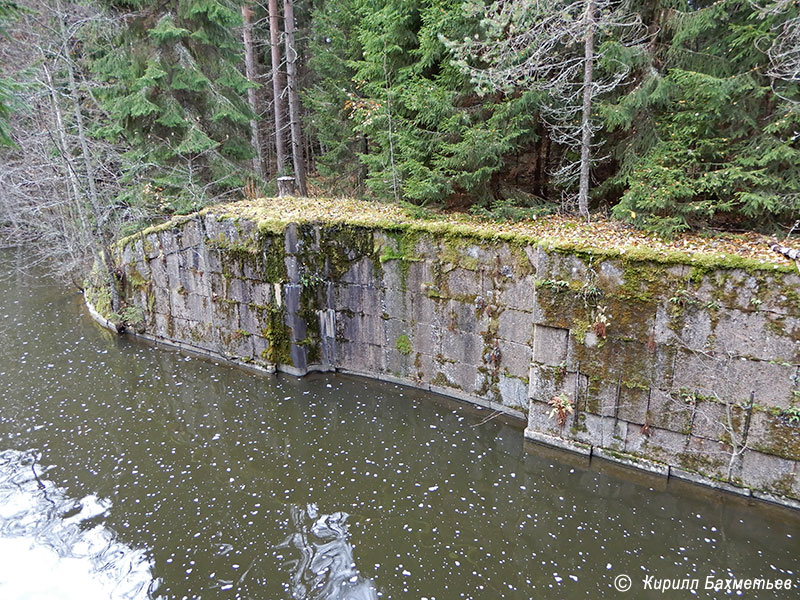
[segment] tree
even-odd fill
[[[30,248],[55,273],[80,286],[91,265],[97,265],[97,273],[112,289],[116,290],[108,247],[126,222],[137,217],[126,207],[109,202],[119,191],[118,172],[122,147],[90,137],[90,124],[100,118],[101,111],[94,97],[94,82],[88,79],[87,58],[80,40],[83,31],[91,23],[109,25],[106,15],[89,6],[70,4],[61,0],[50,0],[42,2],[28,1],[20,25],[14,33],[19,42],[12,48],[0,48],[1,59],[17,66],[17,77],[25,77],[18,91],[20,103],[27,108],[17,112],[11,122],[17,147],[5,151],[1,158],[0,185],[4,191],[0,200],[0,221],[4,226],[3,236],[15,243],[30,243]]]
[[[8,119],[10,115],[13,101],[13,84],[8,80],[0,76],[0,146],[9,146],[14,144],[9,131]],[[6,32],[4,28],[4,22],[10,20],[16,16],[19,8],[17,4],[8,0],[0,0],[0,36],[7,36]]]
[[[307,196],[305,160],[303,154],[303,149],[300,116],[299,84],[297,70],[298,52],[295,40],[295,22],[293,0],[284,0],[284,19],[287,73],[287,85],[292,153],[294,172],[298,189],[301,196]]]
[[[471,76],[481,94],[499,92],[509,95],[524,90],[536,90],[544,93],[545,99],[541,106],[541,116],[547,124],[551,138],[579,154],[579,160],[565,161],[560,170],[561,179],[569,180],[579,174],[578,211],[588,217],[592,138],[601,125],[592,116],[595,97],[613,90],[627,77],[635,54],[641,50],[645,37],[640,17],[628,10],[627,3],[608,0],[588,0],[551,2],[547,0],[529,0],[517,1],[499,0],[486,9],[480,2],[472,2],[467,5],[472,14],[485,14],[482,20],[483,36],[448,42],[458,62]]]
[[[255,151],[255,155],[253,159],[253,169],[255,174],[262,179],[265,177],[263,151],[257,118],[258,112],[258,104],[255,87],[251,87],[247,90],[248,102],[253,117],[250,122],[251,136],[251,143]],[[252,38],[252,10],[246,5],[241,6],[243,24],[242,31],[245,55],[246,76],[250,82],[257,83],[258,73],[256,55]]]
[[[240,10],[229,0],[195,0],[188,2],[169,1],[161,3],[132,4],[139,10],[120,20],[113,45],[93,44],[91,37],[86,40],[94,56],[93,68],[97,77],[107,85],[98,94],[109,117],[97,132],[111,141],[123,137],[132,145],[124,167],[123,180],[129,184],[122,199],[127,202],[147,201],[163,210],[184,211],[196,209],[216,198],[224,197],[240,189],[250,175],[247,162],[253,155],[248,128],[253,117],[246,99],[247,90],[256,85],[241,74],[242,44],[234,29],[242,24]],[[129,0],[107,0],[109,9],[117,14],[130,6]]]
[[[654,55],[648,76],[617,107],[605,107],[604,114],[610,129],[627,132],[627,137],[619,140],[616,151],[620,171],[607,183],[623,191],[613,213],[616,217],[668,234],[713,223],[724,226],[772,227],[784,221],[793,222],[800,211],[800,141],[796,133],[800,124],[800,107],[792,98],[797,98],[797,83],[769,76],[776,66],[769,54],[777,35],[787,30],[777,26],[774,19],[758,19],[758,8],[746,2],[722,1],[697,10],[687,3],[680,9],[664,10],[655,47],[663,49]]]
[[[271,75],[273,90],[273,109],[275,128],[276,172],[280,175],[285,170],[286,162],[285,135],[283,118],[283,103],[282,98],[283,88],[280,69],[281,63],[279,16],[277,0],[268,0],[271,56]]]
[[[794,82],[800,81],[800,10],[796,2],[792,0],[775,0],[767,3],[759,10],[759,16],[767,22],[775,36],[767,52],[770,60],[768,75],[774,78]]]

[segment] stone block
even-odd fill
[[[383,290],[382,303],[382,307],[386,313],[393,317],[402,318],[410,318],[409,308],[411,304],[407,294],[399,289],[387,288]]]
[[[659,389],[651,389],[650,393],[649,406],[647,413],[647,421],[650,426],[685,434],[690,433],[694,420],[696,409],[695,405]]]
[[[676,464],[679,455],[685,452],[688,441],[688,436],[667,430],[651,427],[645,430],[640,424],[628,423],[625,441],[625,452],[646,457],[650,459],[670,464]]]
[[[153,311],[158,314],[167,315],[171,314],[170,295],[169,290],[155,285],[153,288],[154,299],[153,304]]]
[[[372,285],[375,283],[374,264],[371,257],[365,257],[351,264],[349,268],[338,280],[344,283],[349,283],[363,285]]]
[[[180,246],[183,248],[196,248],[201,246],[204,240],[205,235],[202,226],[202,224],[199,219],[193,219],[181,226],[180,237]]]
[[[163,254],[159,237],[157,233],[150,233],[145,238],[145,243],[143,243],[143,251],[148,259],[152,259]]]
[[[520,378],[512,377],[507,377],[501,374],[498,380],[498,388],[500,396],[500,400],[503,405],[522,411],[527,411],[528,407],[528,383]]]
[[[558,423],[555,415],[551,416],[551,412],[553,407],[544,402],[531,400],[528,407],[528,424],[527,429],[536,432],[558,437],[564,437],[564,430],[569,426],[560,427]]]
[[[584,375],[573,372],[566,372],[557,368],[534,363],[530,368],[529,375],[529,398],[533,401],[543,402],[547,403],[555,396],[563,394],[575,405],[576,391],[581,407],[585,406],[586,392],[588,381]]]
[[[498,330],[497,335],[501,338],[510,341],[522,344],[529,345],[532,337],[534,328],[531,314],[511,309],[506,309],[498,316]]]
[[[337,338],[353,343],[356,342],[384,346],[386,342],[383,327],[383,320],[379,317],[371,315],[355,315],[351,317],[343,314],[342,318],[337,320]]]
[[[617,417],[623,420],[640,425],[643,425],[646,421],[648,405],[649,389],[644,389],[636,387],[629,387],[622,383],[619,388],[619,399]]]
[[[447,305],[443,301],[430,298],[422,294],[415,294],[410,295],[409,310],[408,314],[413,321],[432,323],[442,326],[446,325],[442,317],[443,309]]]
[[[240,328],[245,331],[254,334],[259,333],[266,324],[267,323],[262,322],[261,312],[247,304],[242,303],[238,305],[239,314]]]
[[[694,411],[692,425],[692,436],[700,438],[717,441],[724,438],[728,439],[731,432],[739,437],[743,434],[744,414],[741,409],[731,406],[730,411],[727,404],[711,401],[695,400],[694,405]],[[681,394],[673,394],[679,398]],[[687,405],[690,409],[692,405]]]
[[[407,266],[407,273],[405,277],[405,288],[414,294],[423,293],[426,288],[433,280],[431,262],[427,260],[413,260],[406,262]]]
[[[483,338],[475,334],[458,331],[443,330],[441,349],[443,355],[447,358],[460,363],[464,363],[475,366],[483,364],[484,344]]]
[[[602,436],[600,444],[602,447],[617,450],[624,450],[628,427],[628,423],[612,417],[603,416],[601,421],[602,427]]]
[[[749,450],[744,452],[742,457],[741,478],[751,486],[755,488],[765,490],[774,494],[791,496],[796,499],[800,497],[800,473],[798,468],[799,462],[795,460],[790,460]]]
[[[180,249],[174,229],[171,228],[158,233],[159,242],[163,255],[167,256],[176,254]]]
[[[789,459],[800,461],[800,424],[791,423],[787,418],[780,418],[774,414],[754,411],[751,417],[747,440],[747,446],[763,453],[774,455]],[[745,420],[741,417],[740,421]]]
[[[445,327],[451,331],[459,331],[476,334],[478,331],[478,321],[476,315],[475,305],[473,303],[463,302],[456,300],[450,300],[442,305],[446,316]]]
[[[264,306],[270,305],[273,301],[273,289],[272,284],[260,282],[250,282],[251,291],[250,296],[251,302],[257,305]]]
[[[411,327],[411,331],[412,345],[416,352],[420,352],[432,356],[439,355],[442,351],[442,340],[445,335],[449,335],[449,332],[443,332],[441,327],[428,323],[422,323],[416,322]]]
[[[210,322],[211,312],[209,308],[207,296],[199,294],[187,294],[185,297],[188,310],[192,320],[203,322]]]
[[[725,402],[741,402],[749,400],[751,391],[755,392],[756,403],[782,409],[789,406],[793,398],[795,367],[739,358],[718,357],[687,352],[679,352],[676,359],[672,392],[679,392],[683,389],[698,393],[703,396],[716,397]]]
[[[731,456],[730,447],[717,441],[701,438],[694,436],[690,436],[684,449],[676,455],[671,464],[687,470],[697,472],[716,479],[727,479]],[[734,468],[730,475],[735,478],[739,476],[739,467],[740,461],[735,461]]]
[[[245,280],[237,278],[230,278],[227,282],[226,297],[230,300],[241,303],[246,303],[250,302],[249,288]]]
[[[453,298],[465,297],[472,298],[480,294],[483,290],[480,273],[461,268],[454,268],[447,276],[447,296]]]
[[[215,248],[206,248],[201,251],[206,270],[211,273],[222,274],[223,270],[223,265],[221,255],[221,251]]]
[[[286,254],[296,254],[298,250],[298,231],[297,224],[291,223],[286,226],[283,233],[284,239],[284,250]]]
[[[445,387],[450,387],[468,394],[473,394],[477,391],[476,384],[478,374],[477,367],[473,364],[445,362],[439,365],[438,377],[434,377],[431,383],[437,385],[442,385]]]
[[[381,283],[382,287],[393,290],[397,290],[403,292],[407,289],[404,276],[401,262],[398,260],[388,260],[382,263],[382,274]]]
[[[416,341],[414,338],[412,328],[409,322],[401,319],[384,319],[383,322],[383,327],[385,342],[387,348],[397,349],[398,341],[402,336],[407,336],[411,349],[411,356],[416,350]]]
[[[167,277],[167,287],[176,288],[180,285],[180,267],[178,258],[176,254],[170,254],[165,256],[165,265]]]
[[[499,301],[503,306],[517,310],[527,312],[533,312],[535,307],[535,277],[531,275],[526,275],[519,278],[508,281],[502,288],[499,293]]]
[[[338,311],[348,311],[352,313],[361,313],[360,308],[362,304],[361,298],[363,289],[361,285],[348,284],[346,285],[339,285],[335,287],[335,309]]]
[[[552,366],[557,366],[565,363],[567,356],[569,330],[536,324],[533,331],[533,347],[532,360],[537,363]]]
[[[269,341],[265,338],[259,335],[251,335],[251,339],[253,346],[253,358],[258,361],[262,361],[266,362],[269,355]]]
[[[746,312],[734,310],[721,311],[714,332],[714,350],[721,353],[779,362],[797,362],[800,354],[800,319],[784,316],[776,319],[775,315],[764,312]]]
[[[177,319],[186,320],[192,320],[193,315],[188,302],[188,294],[179,288],[170,290],[170,314]]]
[[[219,332],[220,337],[230,333],[240,328],[239,309],[239,304],[218,299],[217,301],[212,301],[211,306],[212,322]]]
[[[565,431],[570,439],[585,444],[594,446],[602,445],[603,441],[604,427],[604,419],[596,415],[581,411],[579,411],[569,416],[566,424]]]
[[[584,404],[583,402],[582,409],[590,413],[606,417],[616,417],[618,413],[618,382],[593,379],[588,381],[588,385]]]
[[[360,311],[366,314],[377,316],[382,316],[384,312],[382,304],[382,295],[378,289],[372,286],[364,286],[362,289]]]
[[[165,338],[170,338],[173,332],[171,321],[172,317],[165,313],[155,313],[153,322],[154,322],[152,333],[157,336]]]
[[[344,369],[367,374],[379,373],[384,371],[384,353],[382,347],[361,342],[352,343],[347,342],[337,344],[337,366]]]
[[[500,340],[497,342],[500,353],[500,368],[507,370],[510,375],[521,378],[528,377],[531,364],[531,349],[528,345]]]

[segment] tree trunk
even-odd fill
[[[300,119],[300,107],[296,66],[297,54],[295,43],[294,26],[293,0],[284,0],[284,19],[287,71],[288,98],[293,165],[298,189],[300,196],[307,196],[305,161],[304,163],[302,137]]]
[[[582,132],[578,205],[579,213],[589,219],[588,203],[589,197],[591,147],[592,136],[591,127],[591,118],[593,87],[594,37],[595,29],[595,0],[587,0],[585,16],[585,28],[586,32],[584,54],[583,104],[582,115]]]
[[[252,10],[244,4],[241,9],[243,20],[243,39],[245,54],[245,61],[246,77],[253,83],[257,83],[258,72],[252,39],[252,26],[251,22]],[[253,167],[255,174],[263,179],[265,175],[262,144],[257,116],[250,121],[251,135],[251,143],[257,153],[253,160]],[[248,101],[251,112],[255,115],[259,114],[257,103],[256,89],[251,87],[248,91]]]
[[[279,17],[277,0],[269,0],[268,5],[270,28],[271,60],[272,66],[273,101],[275,129],[276,170],[279,176],[286,167],[286,151],[284,141],[284,129],[282,103],[281,99],[282,93],[282,87],[280,79],[280,66],[281,58],[279,40]]]

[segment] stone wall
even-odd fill
[[[800,498],[800,281],[796,274],[766,270],[721,269],[553,250],[520,242],[427,232],[423,227],[371,228],[339,224],[265,226],[206,213],[122,241],[118,246],[129,330],[261,368],[303,374],[310,370],[339,370],[397,381],[506,410],[527,418],[526,436],[668,474],[693,479],[791,504]]]

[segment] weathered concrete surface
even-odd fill
[[[155,233],[128,238],[120,244],[118,260],[125,275],[123,295],[128,307],[137,307],[142,318],[130,327],[154,338],[272,371],[342,370],[421,387],[526,416],[528,438],[553,442],[657,472],[749,490],[790,503],[800,500],[800,280],[792,273],[704,268],[559,252],[519,243],[341,225],[288,225],[282,233],[260,230],[254,223],[206,214]],[[564,409],[562,420],[553,406],[556,398]]]

